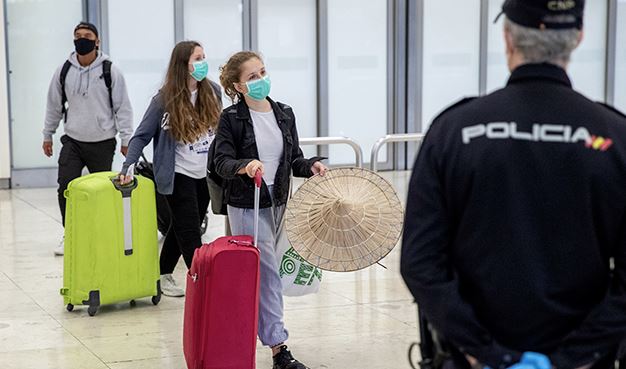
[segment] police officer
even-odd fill
[[[566,71],[571,54],[581,41],[584,0],[506,0],[503,5],[506,54],[511,75],[506,87],[484,97],[464,100],[449,108],[434,120],[426,136],[415,164],[409,187],[401,261],[401,272],[420,309],[436,330],[452,345],[456,366],[485,365],[495,369],[507,367],[517,362],[522,352],[533,351],[548,355],[554,368],[608,367],[613,365],[619,343],[626,337],[626,117],[612,108],[592,101],[573,90]]]

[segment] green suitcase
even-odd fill
[[[134,299],[152,296],[152,303],[157,305],[161,297],[157,239],[157,228],[154,184],[151,180],[140,176],[135,176],[135,180],[127,186],[121,186],[113,180],[118,176],[116,172],[99,172],[75,179],[69,185],[65,193],[67,200],[65,236],[64,277],[61,292],[68,311],[72,311],[75,305],[89,305],[88,312],[91,316],[95,315],[101,305],[129,301],[134,305]]]

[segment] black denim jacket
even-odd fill
[[[213,159],[213,164],[218,175],[224,179],[224,202],[229,205],[241,208],[254,208],[254,181],[246,175],[240,175],[236,173],[254,159],[259,160],[257,145],[249,109],[244,99],[225,109],[221,115],[215,141],[215,155]],[[293,169],[293,176],[309,178],[313,175],[311,168],[314,163],[325,158],[321,157],[305,158],[299,145],[295,116],[291,107],[279,102],[275,102],[268,97],[283,137],[283,155],[278,166],[273,187],[274,205],[278,206],[286,204],[289,194],[290,173]],[[261,189],[260,207],[265,208],[273,206],[267,186],[264,182]]]

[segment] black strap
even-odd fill
[[[60,77],[60,81],[62,93],[62,102],[61,102],[64,119],[65,123],[67,120],[67,110],[66,106],[67,100],[67,96],[65,90],[65,81],[68,72],[71,66],[71,62],[68,60],[66,60],[61,70]],[[108,91],[109,97],[109,103],[114,115],[113,107],[112,88],[112,81],[111,68],[112,62],[109,60],[104,60],[102,64],[103,72],[101,78],[103,78]]]
[[[66,107],[67,97],[65,90],[65,80],[68,72],[71,66],[71,62],[68,60],[66,60],[61,70],[60,77],[60,82],[62,93],[62,103],[61,101],[62,108],[62,112],[64,119],[65,123],[67,120],[67,111]]]
[[[112,88],[112,81],[111,68],[112,62],[109,60],[104,60],[102,65],[103,67],[103,72],[102,76],[105,82],[109,95],[109,101],[111,109],[113,109]]]

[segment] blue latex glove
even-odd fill
[[[521,359],[517,364],[515,364],[507,369],[551,369],[552,367],[550,360],[547,356],[539,353],[531,352],[524,352]]]

